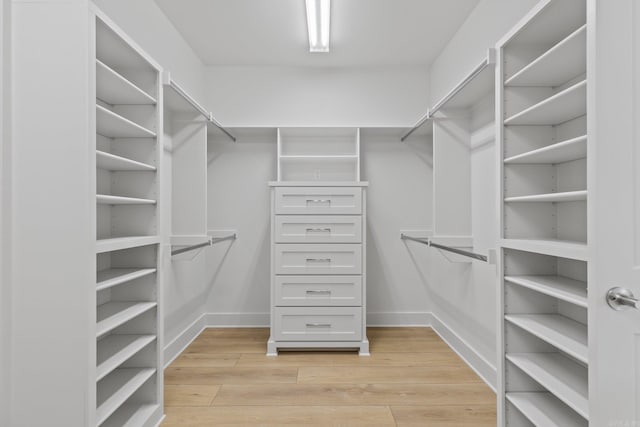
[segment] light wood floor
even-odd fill
[[[281,352],[279,357],[265,357],[268,329],[207,329],[165,370],[165,411],[167,416],[163,426],[364,426],[479,427],[496,425],[495,393],[429,328],[368,328],[371,357],[361,357],[354,353]]]

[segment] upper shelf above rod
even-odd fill
[[[206,121],[214,126],[235,142],[237,138],[228,131],[214,119],[212,113],[208,111],[192,97],[178,84],[171,78],[170,72],[166,71],[163,74],[163,84],[165,88],[169,88],[192,108],[205,117]]]
[[[468,88],[470,93],[469,97],[474,99],[479,98],[487,93],[485,89],[487,86],[493,84],[493,77],[491,73],[485,74],[484,71],[493,69],[496,61],[496,52],[494,48],[489,48],[486,56],[480,64],[479,64],[461,81],[432,107],[428,109],[426,114],[406,133],[401,137],[401,141],[405,141],[407,138],[428,121],[433,118],[435,114],[454,99],[463,89]],[[486,79],[477,79],[482,75],[486,75]],[[469,85],[473,82],[477,83],[474,85]],[[458,104],[456,107],[460,107]]]

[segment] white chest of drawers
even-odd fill
[[[266,355],[276,356],[279,349],[290,348],[311,349],[337,349],[358,348],[360,355],[369,355],[369,345],[366,334],[366,182],[271,182],[271,332]]]

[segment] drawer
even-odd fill
[[[362,236],[362,217],[348,215],[334,216],[320,215],[316,216],[286,215],[279,215],[275,217],[275,241],[278,243],[360,243]]]
[[[359,341],[362,337],[362,307],[276,307],[275,312],[274,333],[276,341]]]
[[[275,187],[275,208],[276,214],[361,214],[362,210],[362,191],[360,187]]]
[[[276,244],[275,249],[275,274],[304,275],[316,275],[333,274],[337,275],[352,274],[361,274],[362,266],[362,249],[360,244]]]
[[[275,276],[275,306],[362,306],[362,276]]]

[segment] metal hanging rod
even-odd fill
[[[202,106],[193,98],[179,85],[171,79],[169,71],[164,74],[164,84],[169,86],[177,93],[187,101],[195,109],[202,115],[204,116],[208,123],[212,124],[219,129],[235,142],[236,142],[236,137],[229,132],[214,119],[212,113],[208,111]]]
[[[415,241],[426,245],[432,247],[461,255],[485,262],[488,262],[488,258],[487,256],[471,252],[448,246],[435,243],[430,239],[424,238],[418,238],[412,237],[401,233],[401,239]]]
[[[189,246],[184,248],[174,250],[170,251],[172,256],[184,253],[198,249],[216,244],[224,241],[231,240],[235,240],[237,237],[235,233],[234,234],[227,236],[219,238],[211,238],[207,241],[199,244]]]
[[[430,119],[445,105],[461,91],[472,81],[486,68],[491,65],[495,64],[495,49],[489,49],[486,58],[479,64],[457,85],[453,89],[437,102],[434,106],[427,110],[427,112],[417,123],[413,128],[408,131],[405,135],[401,137],[401,141],[403,142],[414,132]]]

